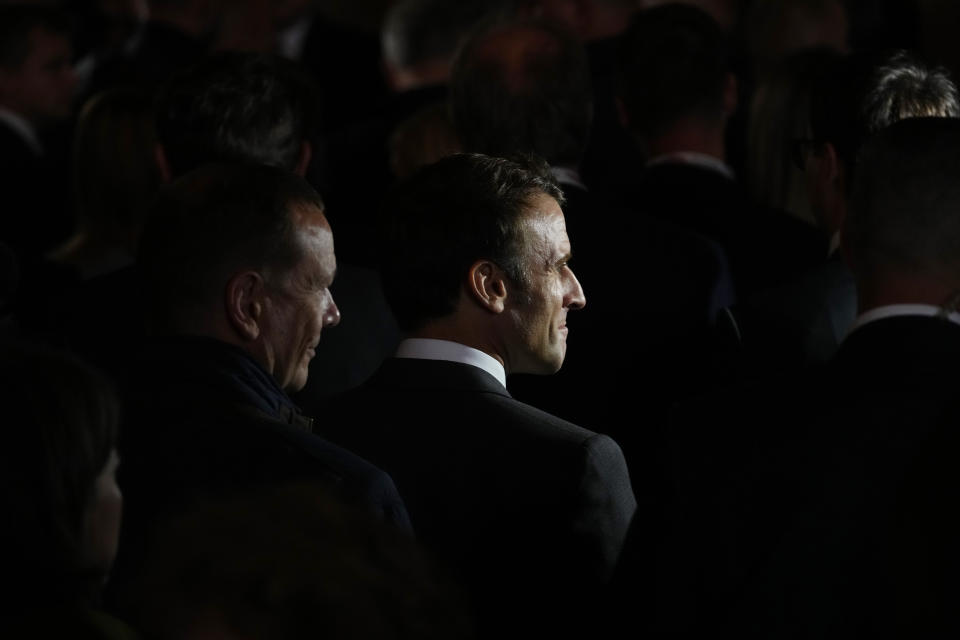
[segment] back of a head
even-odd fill
[[[401,329],[405,331],[415,331],[431,320],[445,317],[455,311],[462,284],[471,265],[477,260],[486,258],[496,262],[516,283],[525,283],[521,222],[531,200],[542,192],[562,202],[562,194],[544,163],[531,160],[519,162],[476,154],[456,154],[423,168],[395,188],[384,204],[381,233],[381,273],[385,294]]]
[[[154,120],[153,95],[138,89],[115,89],[97,95],[86,103],[80,115],[75,133],[73,168],[79,226],[89,240],[115,243],[132,235],[141,223],[144,208],[161,184],[161,177],[154,158],[156,139]]]
[[[107,380],[70,355],[44,347],[8,344],[0,347],[0,396],[4,405],[5,443],[0,454],[0,468],[4,480],[0,483],[5,524],[1,527],[3,547],[9,551],[5,569],[15,598],[6,597],[7,604],[54,606],[60,604],[81,602],[101,585],[104,575],[82,564],[84,514],[93,497],[95,482],[116,444],[119,412],[116,396]]]
[[[761,78],[774,69],[784,57],[801,50],[815,48],[828,49],[839,53],[847,50],[848,19],[843,0],[778,0],[774,2],[758,2],[750,3],[743,20],[744,39],[756,67],[757,75]]]
[[[299,160],[302,142],[309,136],[316,104],[309,82],[292,64],[281,59],[260,54],[229,52],[215,55],[173,77],[162,91],[158,105],[157,132],[173,176],[181,175],[207,162],[247,162],[264,164],[294,170]]]
[[[619,94],[635,131],[646,136],[655,136],[678,120],[691,117],[720,122],[724,114],[724,93],[729,70],[726,38],[720,27],[710,15],[695,7],[684,4],[667,4],[639,12],[622,39],[619,52]]]
[[[581,44],[568,34],[544,23],[518,22],[495,25],[477,34],[467,42],[457,58],[451,79],[450,100],[453,121],[465,150],[503,157],[523,153],[540,155],[551,165],[577,167],[586,148],[593,115],[593,96],[586,54]]]
[[[900,51],[892,54],[855,54],[844,59],[814,87],[811,103],[811,127],[813,140],[831,143],[840,159],[848,171],[853,171],[859,149],[871,135],[901,119],[915,117],[960,117],[960,100],[955,86],[943,69],[928,67],[907,52]]]
[[[221,305],[224,287],[231,274],[242,268],[256,269],[266,275],[281,274],[300,258],[300,247],[296,240],[291,211],[298,206],[324,207],[320,197],[305,180],[284,170],[263,165],[208,164],[187,174],[161,189],[147,219],[140,245],[138,263],[152,308],[148,309],[151,321],[159,324],[154,328],[163,331],[184,331],[190,328],[177,326],[184,314],[193,310],[216,308]]]
[[[896,272],[960,281],[960,168],[960,118],[912,118],[900,121],[879,132],[865,144],[859,158],[851,208],[845,222],[844,242],[852,256],[855,269],[861,278]]]
[[[381,42],[384,59],[390,65],[398,69],[412,69],[421,65],[441,61],[450,62],[465,38],[480,20],[491,13],[493,4],[487,0],[462,0],[454,2],[447,0],[401,0],[393,4],[385,15],[381,32]]]

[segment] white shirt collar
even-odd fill
[[[647,167],[665,164],[683,164],[696,166],[717,172],[731,180],[735,179],[735,175],[732,168],[719,158],[698,152],[686,151],[680,151],[663,154],[655,157],[647,161],[646,165]]]
[[[854,322],[847,334],[848,336],[857,329],[869,323],[882,319],[900,316],[914,316],[933,317],[943,312],[942,308],[934,305],[924,304],[894,304],[873,308],[859,315]],[[951,322],[960,324],[960,312],[950,312],[945,318]]]
[[[24,140],[34,154],[37,156],[43,155],[43,148],[38,138],[34,129],[28,121],[19,114],[7,108],[0,106],[0,121],[4,122],[16,133]]]
[[[479,350],[460,343],[446,340],[418,338],[403,339],[396,350],[395,357],[402,358],[429,359],[457,362],[478,367],[493,376],[506,389],[506,374],[503,365],[493,357]]]

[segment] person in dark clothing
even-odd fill
[[[386,206],[382,240],[385,290],[398,321],[408,337],[365,385],[334,400],[328,436],[369,458],[393,474],[417,524],[418,538],[452,570],[473,597],[483,634],[502,637],[508,624],[511,637],[591,624],[591,600],[614,568],[627,522],[637,507],[624,458],[617,442],[514,399],[505,386],[508,373],[552,374],[560,368],[567,352],[568,314],[586,304],[584,292],[568,264],[571,248],[558,200],[562,195],[544,167],[476,154],[458,154],[421,169],[398,188]]]
[[[70,222],[68,193],[67,140],[61,129],[71,116],[76,82],[72,62],[72,40],[70,24],[65,15],[53,8],[30,5],[5,5],[0,8],[0,173],[3,177],[5,207],[0,219],[0,239],[16,251],[26,267],[70,234]]]
[[[121,409],[114,389],[104,376],[69,354],[35,345],[5,342],[0,348],[0,396],[4,404],[5,438],[0,457],[0,501],[6,522],[0,530],[0,542],[7,553],[5,568],[9,588],[0,607],[0,634],[10,637],[136,638],[135,634],[124,624],[100,611],[100,597],[115,557],[124,501],[116,482],[118,459],[116,448]]]
[[[190,173],[163,189],[147,221],[138,256],[153,338],[125,380],[130,417],[120,448],[128,463],[122,481],[131,506],[120,557],[136,558],[155,522],[200,496],[227,494],[282,482],[319,479],[346,502],[409,531],[408,516],[389,476],[362,460],[312,434],[312,421],[304,417],[288,395],[306,385],[308,367],[324,329],[337,325],[340,314],[329,290],[336,271],[332,236],[318,195],[305,181],[280,169],[262,166],[212,164]]]

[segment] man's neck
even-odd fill
[[[501,361],[485,352],[455,340],[445,340],[434,338],[408,338],[400,342],[395,357],[402,358],[423,359],[448,361],[471,365],[485,371],[496,379],[502,386],[506,387],[506,371]]]
[[[876,308],[894,305],[921,304],[940,306],[947,304],[960,294],[960,279],[944,276],[920,276],[888,270],[869,278],[858,278],[857,284],[858,294],[858,310],[860,314]]]
[[[681,152],[689,152],[703,154],[725,162],[725,148],[724,129],[721,123],[717,124],[706,122],[700,119],[688,118],[677,123],[658,135],[649,137],[645,142],[649,157],[653,157]]]

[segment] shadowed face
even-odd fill
[[[567,333],[566,317],[569,310],[583,308],[586,302],[583,289],[568,265],[571,255],[570,242],[567,235],[563,213],[555,199],[545,194],[541,194],[533,199],[522,223],[524,240],[526,286],[520,285],[519,296],[512,296],[507,309],[510,318],[515,343],[511,351],[509,373],[527,373],[550,374],[559,370],[565,358]]]
[[[65,37],[42,28],[34,28],[29,35],[29,53],[19,68],[13,69],[0,68],[0,101],[36,125],[40,125],[64,119],[70,116],[76,82],[71,60],[72,52],[70,41]]]
[[[303,388],[307,382],[309,362],[314,356],[323,328],[338,325],[340,314],[329,289],[334,279],[336,268],[332,232],[321,210],[309,205],[303,205],[292,214],[302,257],[293,268],[272,277],[263,317],[263,336],[266,349],[267,369],[286,392],[295,392]]]

